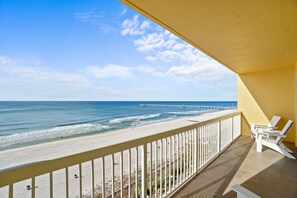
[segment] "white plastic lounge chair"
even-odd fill
[[[286,134],[291,126],[292,126],[293,122],[292,120],[289,120],[282,130],[283,131],[271,130],[267,131],[263,130],[264,137],[262,139],[262,145],[270,148],[286,156],[287,157],[292,159],[296,159],[292,154],[291,156],[292,151],[286,147],[285,146],[282,142],[282,140],[285,136],[286,138]]]
[[[279,121],[281,118],[280,116],[274,115],[268,124],[254,124],[256,123],[251,124],[251,136],[252,138],[255,137],[255,133],[259,130],[264,130],[268,131],[270,130],[277,129],[276,126]]]

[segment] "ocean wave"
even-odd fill
[[[60,126],[49,129],[39,130],[22,133],[18,133],[6,136],[1,136],[0,139],[0,148],[9,146],[17,144],[21,144],[30,142],[39,141],[50,139],[53,139],[75,135],[89,133],[99,131],[110,128],[110,127],[106,125],[88,123],[86,124],[81,124],[65,126]]]
[[[213,110],[206,110],[202,111],[188,111],[174,112],[167,112],[168,114],[181,115],[197,115],[208,112],[210,112]]]
[[[142,120],[149,119],[157,117],[158,117],[162,114],[151,114],[149,115],[133,116],[124,117],[120,118],[113,119],[109,121],[109,123],[116,124],[125,122],[134,121],[134,120],[138,121]]]
[[[174,116],[170,117],[162,119],[157,120],[145,121],[138,121],[131,124],[131,126],[140,126],[149,124],[161,122],[166,121],[172,120],[176,118],[177,118],[177,116]]]

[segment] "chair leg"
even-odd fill
[[[263,145],[272,149],[282,154],[291,159],[297,159],[294,156],[289,153],[286,149],[281,147],[280,145],[274,144],[270,142],[264,141],[262,141],[262,143]]]
[[[281,142],[280,144],[282,147],[283,148],[284,148],[287,152],[292,153],[294,152],[288,148]]]

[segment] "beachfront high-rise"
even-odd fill
[[[19,191],[27,190],[27,197],[139,197],[234,197],[231,186],[238,184],[263,197],[297,197],[297,162],[269,149],[265,150],[261,153],[256,152],[256,144],[250,138],[250,123],[267,123],[273,115],[280,115],[282,119],[277,127],[281,129],[288,120],[296,121],[297,25],[297,1],[254,1],[216,1],[138,0],[120,0],[125,4],[157,23],[202,51],[238,74],[238,112],[230,111],[204,117],[200,120],[191,120],[187,122],[170,122],[155,124],[153,128],[140,127],[122,134],[117,134],[118,139],[102,141],[98,148],[80,151],[62,156],[0,171],[0,186],[2,194],[8,197],[20,197]],[[287,132],[286,145],[297,155],[296,128],[295,123]],[[17,183],[25,180],[27,189]],[[75,140],[69,140],[69,145],[75,146]]]

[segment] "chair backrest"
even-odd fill
[[[284,127],[280,133],[280,135],[286,135],[287,132],[291,126],[292,126],[293,122],[292,120],[289,120]],[[278,145],[283,137],[277,137],[276,140],[276,142]]]
[[[280,116],[274,115],[271,120],[268,124],[267,127],[275,127],[281,118]]]

